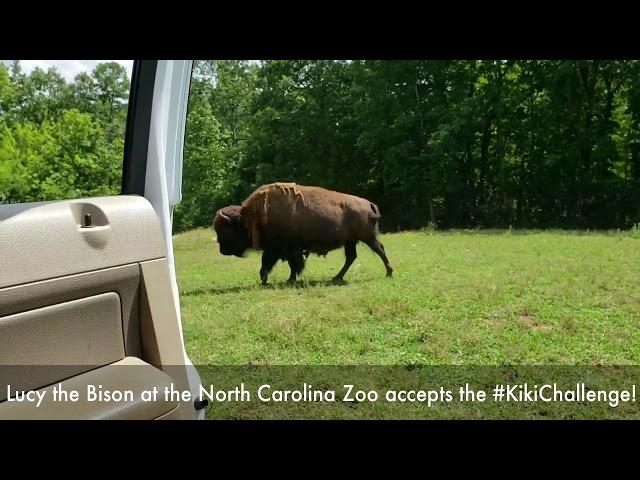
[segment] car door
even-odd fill
[[[196,419],[205,416],[198,398],[200,380],[185,351],[173,257],[171,230],[172,209],[180,200],[182,150],[192,61],[134,60],[125,141],[121,195],[0,205],[0,419]],[[18,392],[39,392],[45,398],[39,403],[19,400]],[[54,401],[55,389],[59,395],[71,391],[80,392],[80,400]],[[105,400],[104,392],[132,392],[132,398]],[[171,390],[192,392],[191,400],[161,394]],[[152,400],[143,398],[142,392],[155,390],[161,393]]]

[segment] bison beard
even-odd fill
[[[384,248],[378,237],[380,213],[378,207],[366,199],[317,187],[298,185],[294,183],[273,183],[258,188],[240,206],[234,205],[225,207],[217,212],[213,224],[222,254],[242,257],[247,249],[252,248],[263,251],[260,275],[262,282],[266,283],[270,272],[279,260],[288,261],[291,271],[289,282],[294,282],[305,266],[305,261],[310,253],[326,256],[329,251],[344,247],[346,256],[345,264],[332,280],[341,281],[356,257],[356,244],[361,240],[382,258],[388,276],[392,276],[393,269],[386,256]]]

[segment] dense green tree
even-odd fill
[[[383,228],[392,230],[436,226],[440,228],[628,228],[640,222],[640,62],[616,60],[542,60],[282,61],[203,60],[194,63],[184,153],[183,200],[175,212],[175,230],[209,225],[217,208],[242,201],[258,185],[279,180],[315,184],[368,197],[381,206]],[[27,75],[16,62],[10,67],[0,66],[0,202],[12,202],[118,193],[120,182],[129,82],[124,69],[116,63],[104,63],[66,83],[56,71],[36,69]]]
[[[222,130],[220,124],[212,112],[211,107],[205,96],[198,95],[193,97],[190,103],[187,122],[184,157],[182,201],[175,210],[174,223],[176,229],[181,230],[211,224],[216,206],[224,204],[228,199],[226,195],[226,182],[232,173],[234,165],[229,162],[229,156],[227,151],[229,139]]]

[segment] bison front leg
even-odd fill
[[[279,259],[278,255],[271,251],[265,250],[262,256],[262,266],[260,272],[260,277],[263,285],[267,283],[268,276],[270,272]]]
[[[357,258],[356,245],[357,242],[350,242],[345,245],[345,253],[346,257],[344,266],[332,280],[335,282],[342,282],[344,276],[348,270],[355,259]]]
[[[291,272],[288,282],[291,284],[295,284],[297,276],[301,274],[304,269],[305,265],[305,258],[302,250],[294,249],[289,252],[287,260],[290,266]]]

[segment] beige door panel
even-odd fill
[[[140,389],[170,381],[180,390],[189,390],[179,320],[173,300],[170,274],[158,220],[153,208],[146,199],[134,195],[88,199],[0,206],[0,364],[0,418],[13,418],[13,414],[36,418],[58,418],[67,415],[71,418],[194,418],[195,410],[191,402],[179,404],[127,402],[119,406],[76,406],[67,411],[60,404],[35,411],[6,400],[6,385],[22,390],[51,388],[58,382],[81,387],[92,381],[110,385],[115,389]],[[120,362],[126,362],[129,373],[121,374]]]
[[[54,401],[53,390],[58,384],[42,389],[39,393],[44,393],[40,406],[35,402],[0,402],[0,420],[14,419],[89,420],[111,419],[116,420],[150,420],[169,417],[178,409],[178,402],[163,393],[165,389],[170,387],[172,380],[168,375],[137,358],[127,357],[120,361],[71,378],[60,383],[58,387],[67,392],[75,391],[79,393],[78,401]],[[158,392],[157,401],[147,401],[142,397],[143,391],[151,391],[155,388]],[[122,392],[121,400],[115,401],[115,395],[106,402],[104,392]],[[89,396],[89,386],[94,387],[93,396]],[[132,399],[125,398],[126,391],[131,392]],[[102,397],[97,396],[98,392],[102,392]],[[101,388],[97,389],[98,384]]]
[[[165,252],[158,221],[153,208],[145,198],[133,196],[115,196],[90,199],[8,205],[0,205],[0,288],[28,283],[165,257]],[[82,227],[86,215],[90,215],[92,227]]]
[[[182,350],[182,339],[179,321],[173,303],[173,295],[170,283],[169,267],[166,259],[162,259],[140,263],[141,271],[140,323],[143,358],[150,363],[165,371],[174,379],[177,389],[184,391],[189,390],[187,368],[194,368],[185,366],[184,354]],[[176,413],[175,417],[184,419],[193,418],[193,404],[181,404]]]
[[[4,391],[8,383],[16,390],[29,390],[47,385],[60,379],[61,366],[74,366],[75,370],[65,369],[66,376],[79,373],[120,360],[125,357],[123,339],[119,296],[112,292],[25,312],[0,318],[0,359],[4,380],[0,387],[0,401],[7,399]],[[21,375],[17,378],[6,378],[11,371],[8,366],[17,366],[15,372]],[[46,368],[34,368],[31,375],[25,376],[27,366],[51,366]]]
[[[141,352],[140,346],[138,302],[140,277],[140,268],[138,264],[132,264],[112,268],[41,281],[19,286],[0,289],[0,317],[82,298],[109,292],[116,292],[120,298],[125,354],[129,356],[140,356]]]

